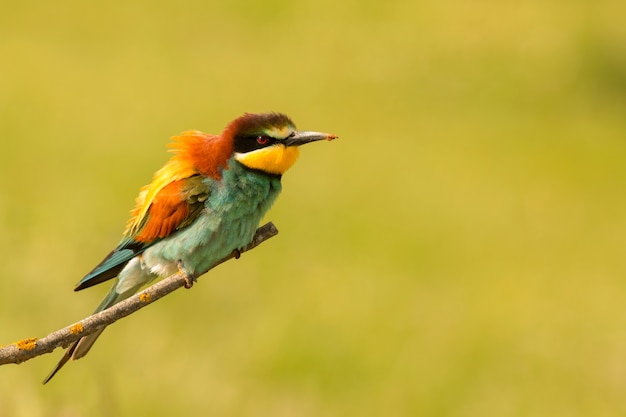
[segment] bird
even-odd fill
[[[281,177],[297,160],[300,146],[312,142],[337,139],[336,135],[312,131],[298,131],[290,118],[285,114],[273,112],[269,113],[245,113],[228,124],[220,135],[210,135],[197,130],[190,130],[174,137],[169,146],[173,154],[163,167],[156,171],[150,183],[141,188],[120,242],[109,254],[76,284],[74,290],[78,291],[109,280],[114,279],[112,287],[93,313],[100,312],[129,297],[154,280],[181,273],[185,279],[185,287],[189,288],[198,277],[208,271],[217,261],[247,245],[251,241],[262,218],[272,205],[281,191]],[[104,329],[74,341],[42,383],[46,384],[70,360],[80,359],[86,355]]]

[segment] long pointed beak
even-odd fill
[[[292,133],[292,135],[288,137],[283,141],[286,146],[299,146],[308,143],[321,140],[333,140],[337,138],[337,136],[332,134],[318,132],[306,131],[297,131]]]

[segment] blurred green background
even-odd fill
[[[341,135],[338,141],[307,146],[284,180],[284,193],[268,216],[282,233],[250,253],[211,272],[190,291],[180,291],[109,328],[87,358],[68,365],[47,387],[40,383],[61,355],[60,350],[21,365],[0,367],[0,417],[147,415],[292,416],[589,416],[626,415],[626,116],[626,4],[622,1],[332,1],[326,0],[272,1],[34,2],[27,0],[3,5],[0,19],[0,344],[48,333],[90,314],[109,285],[73,294],[73,285],[117,244],[139,187],[166,161],[169,137],[189,128],[218,134],[227,122],[247,111],[280,111],[289,114],[301,129],[327,131]]]

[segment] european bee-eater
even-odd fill
[[[187,131],[176,137],[170,146],[174,154],[166,164],[154,174],[152,182],[141,189],[120,244],[75,286],[75,292],[116,277],[108,294],[94,312],[99,312],[131,296],[153,280],[169,276],[180,271],[187,277],[187,287],[191,285],[196,278],[209,270],[212,265],[234,251],[242,248],[250,242],[262,218],[281,191],[281,177],[297,159],[300,145],[316,141],[336,139],[332,134],[298,130],[287,115],[277,113],[259,114],[246,113],[229,124],[220,135],[210,135],[197,131]],[[69,359],[78,359],[86,355],[103,329],[73,343],[43,383],[48,382]]]

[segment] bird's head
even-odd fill
[[[337,137],[331,134],[308,131],[297,131],[294,124],[287,115],[278,113],[256,114],[246,113],[229,124],[222,135],[232,137],[234,156],[236,160],[248,168],[261,171],[275,175],[281,175],[289,169],[297,159],[299,152],[299,146],[308,143],[321,140],[332,140]]]

